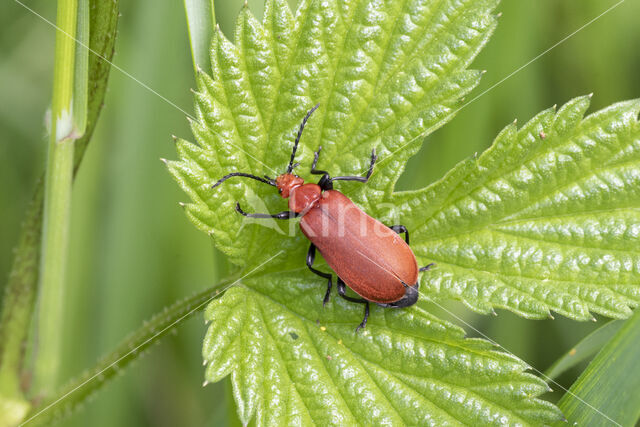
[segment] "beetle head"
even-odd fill
[[[281,196],[286,199],[290,196],[290,192],[296,187],[300,186],[304,183],[303,179],[298,176],[288,173],[286,173],[281,175],[276,178],[276,185]]]

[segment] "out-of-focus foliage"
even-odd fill
[[[65,336],[67,350],[65,376],[77,374],[118,343],[130,331],[167,304],[217,281],[224,269],[224,257],[217,255],[206,237],[193,228],[175,202],[183,197],[157,158],[174,156],[175,150],[169,134],[186,137],[191,134],[179,111],[114,69],[98,131],[76,181],[72,239],[70,307]],[[460,160],[486,148],[501,127],[515,118],[525,120],[544,108],[594,90],[593,111],[620,100],[640,96],[640,58],[637,53],[640,35],[638,2],[628,1],[464,109],[447,126],[429,137],[425,147],[411,159],[400,181],[400,189],[420,188],[440,177]],[[0,157],[6,164],[0,170],[0,278],[6,278],[20,223],[36,182],[44,167],[45,144],[43,118],[49,101],[54,30],[11,0],[0,4]],[[166,340],[133,369],[104,389],[98,398],[64,425],[219,425],[225,420],[224,386],[215,384],[202,389],[201,357],[198,345],[205,333],[200,319],[188,321],[175,337]],[[192,102],[188,89],[194,85],[182,2],[123,2],[115,63],[192,114]],[[506,1],[497,9],[504,13],[494,36],[474,63],[475,68],[489,70],[470,97],[480,93],[612,5],[598,0],[538,0],[534,1]],[[500,311],[498,317],[476,315],[457,304],[446,307],[535,367],[542,370],[598,324],[573,322],[562,319],[531,322]],[[232,39],[236,17],[244,1],[217,1],[216,11],[222,31]],[[54,2],[35,0],[28,4],[49,19],[55,18]],[[251,0],[248,5],[259,17],[263,8],[262,0]],[[574,371],[560,378],[567,387],[577,375]]]
[[[615,424],[622,426],[636,426],[640,415],[640,395],[637,391],[640,387],[640,377],[637,373],[637,363],[640,356],[640,311],[636,310],[633,316],[622,324],[609,343],[603,348],[571,387],[569,392],[564,395],[559,404],[568,420],[576,425],[582,425],[605,426]]]

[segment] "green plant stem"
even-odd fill
[[[234,282],[233,279],[227,279],[212,287],[191,297],[175,303],[154,316],[119,344],[116,349],[99,361],[97,365],[71,381],[54,395],[44,400],[31,410],[25,422],[49,423],[53,419],[61,417],[69,414],[89,397],[118,373],[143,354],[145,350],[169,333],[185,320],[194,314],[204,309],[207,303],[220,293],[225,287]]]
[[[191,50],[194,70],[197,73],[198,68],[203,69],[209,69],[210,60],[209,57],[209,50],[213,33],[215,26],[215,11],[214,0],[184,0],[185,10]]]
[[[44,175],[38,182],[32,200],[26,213],[8,280],[5,289],[0,317],[0,408],[0,412],[9,417],[10,411],[3,402],[12,402],[13,408],[20,401],[27,404],[20,386],[25,344],[32,319],[39,270],[43,204],[44,196]],[[104,100],[116,35],[119,5],[119,1],[104,2],[100,0],[91,0],[89,9],[90,25],[89,46],[94,53],[89,56],[88,106],[86,131],[83,137],[76,141],[74,164],[74,174],[77,172],[95,127]],[[11,416],[17,420],[21,419],[20,414],[14,412]],[[0,416],[0,425],[8,419]]]
[[[57,385],[61,353],[60,332],[63,328],[64,300],[71,206],[71,188],[73,173],[74,141],[79,135],[75,134],[73,105],[75,70],[75,40],[68,35],[76,35],[77,23],[78,0],[59,0],[58,5],[56,42],[54,66],[54,78],[51,114],[51,128],[45,184],[40,290],[39,299],[34,375],[35,385],[40,393],[47,393]]]
[[[23,365],[24,351],[24,345],[31,322],[33,307],[35,298],[38,275],[39,248],[41,236],[42,209],[44,192],[43,179],[40,178],[33,199],[28,209],[16,250],[13,264],[9,277],[5,292],[0,320],[0,415],[0,425],[13,425],[23,418],[29,408],[29,404],[24,397],[21,385],[21,373]]]

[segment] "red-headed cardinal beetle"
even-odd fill
[[[289,210],[275,214],[247,213],[242,210],[239,203],[235,204],[237,212],[246,217],[261,218],[290,219],[301,216],[300,227],[303,233],[311,242],[306,259],[307,266],[313,273],[327,279],[327,288],[323,301],[323,305],[329,301],[332,284],[332,275],[315,269],[313,265],[317,249],[337,276],[338,294],[347,301],[365,304],[364,318],[356,330],[366,327],[369,311],[369,301],[384,307],[398,308],[412,306],[418,299],[418,273],[429,269],[433,264],[418,268],[416,259],[409,245],[409,232],[404,225],[386,226],[362,211],[346,196],[333,188],[333,181],[355,181],[366,183],[372,174],[377,157],[374,148],[371,155],[371,162],[366,176],[343,176],[331,177],[327,171],[316,169],[321,147],[315,153],[310,173],[322,176],[317,184],[304,183],[303,179],[293,173],[295,155],[305,124],[313,112],[318,108],[319,103],[307,113],[300,125],[286,172],[275,179],[237,172],[225,175],[211,187],[216,187],[229,178],[236,176],[250,178],[276,187],[283,198],[288,198]],[[356,298],[346,295],[346,285],[361,297]],[[405,233],[405,240],[399,237],[399,233]]]

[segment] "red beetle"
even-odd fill
[[[328,280],[327,290],[323,300],[323,305],[328,302],[332,286],[332,275],[313,268],[316,247],[337,276],[338,295],[349,301],[365,304],[364,318],[356,330],[366,327],[369,311],[369,301],[384,307],[400,308],[414,305],[418,298],[418,272],[428,270],[433,264],[418,268],[415,256],[409,246],[409,233],[404,225],[386,226],[362,211],[346,196],[333,188],[333,182],[337,180],[367,182],[371,175],[377,157],[374,148],[366,177],[352,176],[331,177],[327,171],[316,169],[321,146],[315,154],[310,173],[322,176],[317,184],[305,183],[303,179],[293,173],[296,150],[305,125],[311,114],[318,108],[319,104],[309,111],[302,121],[295,141],[287,171],[273,180],[267,176],[263,178],[250,174],[235,172],[224,176],[211,187],[214,188],[229,178],[236,176],[251,178],[276,187],[284,199],[289,198],[289,210],[276,214],[246,213],[236,204],[236,211],[247,217],[261,218],[290,219],[301,216],[300,229],[311,242],[307,255],[306,264],[312,272]],[[362,298],[354,298],[346,295],[346,285]],[[405,239],[399,238],[399,233],[405,233]]]

